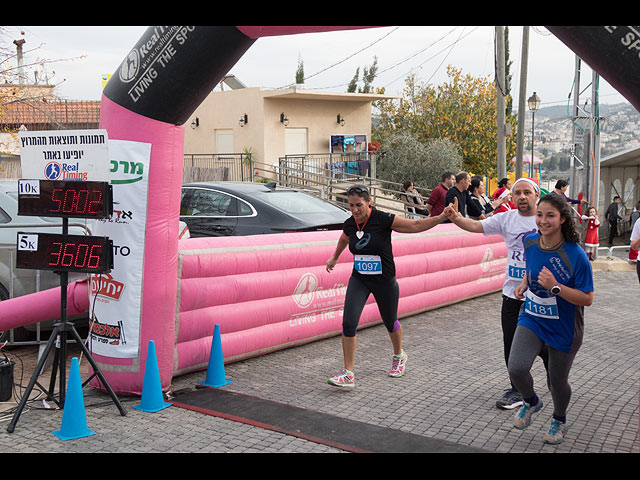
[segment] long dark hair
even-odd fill
[[[561,196],[553,194],[546,194],[539,200],[538,204],[545,202],[550,203],[554,208],[558,210],[560,214],[565,220],[561,226],[561,230],[563,237],[566,242],[570,242],[579,243],[580,237],[576,230],[574,221],[571,215],[571,209],[565,199]]]
[[[474,176],[471,180],[470,184],[468,188],[469,193],[474,194],[475,189],[479,187],[482,182],[482,177],[476,176]]]

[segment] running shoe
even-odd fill
[[[393,355],[392,364],[391,370],[389,372],[389,376],[394,377],[399,377],[403,375],[405,371],[406,366],[407,356],[403,349],[399,355]]]
[[[355,378],[354,373],[350,371],[345,369],[339,374],[328,379],[329,384],[337,387],[349,389],[354,388],[355,384]]]
[[[544,437],[544,443],[556,445],[562,443],[564,438],[564,434],[567,432],[568,428],[567,424],[552,418],[549,430]]]
[[[531,423],[533,414],[538,412],[543,408],[543,403],[541,399],[538,399],[538,402],[534,405],[529,405],[527,402],[523,401],[522,406],[514,418],[513,422],[515,427],[522,430],[526,429]]]
[[[496,401],[496,406],[501,409],[510,410],[521,406],[523,402],[521,394],[512,388],[511,388],[506,390],[504,394],[500,399]]]

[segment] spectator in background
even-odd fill
[[[455,185],[449,189],[445,197],[445,205],[447,206],[454,203],[454,199],[457,199],[458,212],[465,218],[467,215],[467,208],[470,204],[469,192],[468,190],[471,180],[470,175],[465,171],[458,173],[455,177]],[[471,207],[475,213],[475,207],[471,203]],[[447,220],[443,223],[450,223],[450,220]]]
[[[420,193],[415,190],[413,181],[408,180],[403,183],[403,193],[400,198],[405,202],[407,213],[423,215],[424,216],[429,216],[429,211],[425,207],[425,203]]]
[[[581,219],[588,222],[587,225],[587,231],[584,242],[585,250],[588,256],[589,260],[595,260],[595,259],[599,245],[599,238],[598,229],[600,224],[597,210],[594,206],[587,209],[586,215],[582,215]]]
[[[579,200],[578,199],[574,199],[567,197],[565,192],[568,188],[568,182],[564,180],[558,180],[556,184],[552,193],[556,194],[564,198],[567,203],[576,204],[584,203],[588,203],[587,199],[584,198]]]
[[[511,181],[507,178],[502,178],[498,183],[498,189],[493,193],[492,198],[493,201],[500,200],[503,202],[494,210],[494,214],[500,213],[515,209],[516,206],[511,199],[510,188],[511,190]]]
[[[640,200],[634,208],[630,215],[630,232],[633,232],[635,224],[640,217]],[[635,248],[630,247],[629,254],[629,262],[636,262],[638,255],[638,249],[633,249]],[[631,243],[631,238],[630,241]]]
[[[636,251],[640,249],[640,221],[637,221],[634,225],[630,238],[630,248],[636,250]],[[640,262],[636,262],[636,269],[639,282],[640,280]]]
[[[474,212],[471,206],[468,210],[469,218],[476,220],[480,220],[492,215],[495,209],[505,202],[507,198],[497,199],[492,202],[485,194],[484,184],[482,176],[474,176],[471,180],[469,188],[469,196],[472,204],[476,207]]]
[[[445,209],[445,197],[448,191],[455,183],[455,175],[451,172],[445,172],[442,176],[441,183],[435,188],[434,188],[426,202],[426,208],[429,212],[431,216],[438,216]]]
[[[614,196],[613,201],[608,208],[605,214],[605,220],[607,220],[609,224],[609,247],[612,247],[614,237],[617,236],[617,224],[619,219],[623,219],[618,215],[618,207],[621,202],[621,198],[618,196]]]

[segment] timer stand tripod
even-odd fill
[[[47,394],[47,399],[55,402],[60,408],[64,408],[66,393],[67,342],[69,335],[79,344],[83,352],[95,372],[83,383],[83,387],[93,378],[97,376],[118,408],[122,416],[126,416],[126,411],[107,381],[96,362],[72,323],[67,322],[67,297],[68,271],[55,272],[60,275],[61,293],[61,307],[60,322],[56,323],[49,339],[39,359],[34,372],[10,423],[7,428],[8,433],[12,433],[19,418],[36,384]],[[57,341],[52,370],[50,385],[48,390],[38,383],[38,378],[50,353]],[[56,402],[54,391],[58,369],[59,371],[59,398]],[[63,234],[68,234],[68,219],[63,217]]]

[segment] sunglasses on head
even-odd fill
[[[348,189],[347,194],[350,195],[355,193],[356,194],[369,193],[367,188],[363,186],[353,186]]]

